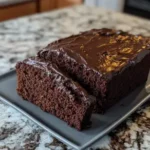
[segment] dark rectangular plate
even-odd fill
[[[16,91],[16,75],[15,71],[12,71],[4,75],[0,76],[0,100],[13,107],[19,111],[32,120],[40,126],[46,130],[52,135],[61,141],[68,145],[69,145],[75,149],[77,149],[82,150],[92,146],[94,144],[100,140],[100,138],[110,131],[119,124],[132,113],[140,106],[149,99],[150,96],[146,90],[144,85],[140,87],[139,87],[133,92],[130,95],[123,99],[110,109],[103,115],[95,114],[92,115],[92,128],[80,132],[75,129],[70,127],[63,121],[50,114],[44,112],[39,108],[31,103],[24,100],[20,97],[18,95]],[[149,87],[149,83],[148,86],[146,87]]]

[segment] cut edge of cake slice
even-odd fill
[[[74,127],[79,130],[85,129],[89,126],[90,122],[91,115],[95,104],[95,99],[94,97],[89,95],[79,84],[70,79],[68,75],[60,70],[56,65],[48,61],[44,61],[37,57],[32,57],[20,62],[18,62],[16,66],[17,78],[17,91],[20,96],[24,99],[38,106],[44,111],[52,114],[63,120],[69,124],[70,126]]]

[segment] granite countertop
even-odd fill
[[[8,71],[15,66],[16,62],[33,55],[40,49],[45,46],[49,43],[59,38],[63,37],[93,28],[100,28],[104,27],[120,29],[130,32],[134,34],[140,34],[150,36],[150,21],[139,18],[133,17],[123,14],[112,12],[107,11],[100,8],[92,8],[85,6],[78,6],[69,8],[52,12],[31,16],[10,21],[0,23],[0,75]],[[39,127],[34,123],[18,112],[12,108],[0,102],[0,150],[34,150],[67,149],[71,149],[55,139],[48,133]],[[150,104],[147,103],[144,107],[140,109],[130,117],[122,124],[116,129],[108,135],[107,135],[94,147],[98,148],[98,147],[104,150],[150,150]]]

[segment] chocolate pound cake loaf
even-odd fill
[[[79,130],[86,128],[88,124],[89,126],[91,114],[93,110],[94,103],[95,101],[93,97],[88,95],[88,93],[77,83],[72,80],[65,74],[55,65],[49,62],[45,61],[42,60],[36,57],[32,58],[30,58],[18,63],[16,66],[17,78],[18,85],[17,90],[19,94],[20,95],[25,99],[38,106],[43,110],[54,115],[63,120],[67,122],[70,126],[74,127]]]
[[[52,43],[38,53],[39,57],[44,60],[49,60],[57,64],[61,68],[67,72],[71,77],[75,79],[90,93],[98,97],[99,101],[97,102],[97,106],[102,103],[102,109],[106,110],[124,96],[128,94],[138,86],[144,83],[147,79],[148,74],[150,67],[150,39],[139,35],[132,35],[128,33],[123,32],[110,29],[95,29],[88,31],[59,40]],[[101,110],[99,107],[97,111]]]

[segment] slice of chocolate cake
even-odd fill
[[[38,53],[39,57],[45,60],[50,60],[55,63],[61,68],[66,71],[84,87],[89,92],[100,98],[99,103],[103,102],[104,111],[114,104],[121,98],[146,81],[150,67],[150,38],[147,38],[140,35],[133,35],[120,31],[109,29],[94,29],[92,30],[68,37],[68,38],[61,39],[50,44],[45,48]]]
[[[18,85],[17,88],[18,93],[25,99],[38,106],[43,110],[54,115],[67,122],[70,126],[74,127],[79,130],[85,129],[88,124],[89,126],[91,114],[93,110],[94,102],[95,102],[94,97],[88,95],[88,93],[77,83],[73,81],[65,74],[55,65],[49,62],[43,61],[42,62],[40,58],[34,57],[35,58],[30,58],[18,63],[16,66],[17,78]]]

